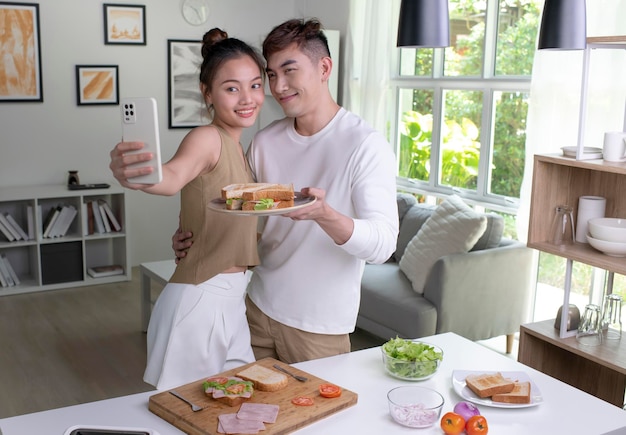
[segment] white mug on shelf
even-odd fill
[[[603,217],[605,216],[606,202],[606,198],[598,196],[581,196],[578,201],[578,205],[576,225],[576,242],[583,243],[588,243],[586,236],[588,231],[588,222],[590,219]]]
[[[620,132],[614,131],[604,133],[603,155],[603,159],[607,161],[618,162],[626,161],[626,132]]]

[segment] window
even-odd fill
[[[526,121],[531,75],[542,0],[490,0],[479,2],[463,0],[449,0],[451,46],[444,49],[417,49],[407,48],[399,50],[398,68],[390,79],[397,98],[397,110],[390,122],[396,133],[391,139],[397,149],[399,185],[410,191],[434,195],[457,192],[467,199],[491,208],[514,213],[519,196],[524,167]]]

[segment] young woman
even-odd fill
[[[118,181],[126,187],[158,195],[172,195],[181,191],[181,206],[180,223],[183,228],[192,228],[195,239],[184,260],[179,261],[174,274],[157,300],[151,316],[147,339],[147,366],[143,379],[159,389],[168,389],[254,361],[245,311],[244,296],[249,277],[248,268],[259,263],[256,242],[256,217],[234,217],[212,211],[207,206],[209,201],[220,196],[222,187],[232,183],[252,182],[253,178],[239,142],[243,129],[253,125],[264,101],[263,77],[264,65],[259,53],[243,42],[230,37],[220,29],[212,29],[204,35],[202,49],[203,61],[200,72],[200,87],[209,111],[213,117],[211,124],[195,128],[184,138],[172,159],[163,165],[163,181],[155,185],[129,184],[128,178],[146,173],[148,169],[129,169],[127,165],[146,160],[146,156],[124,155],[130,150],[141,149],[142,143],[121,142],[112,150],[110,167]]]

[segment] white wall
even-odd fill
[[[81,183],[111,182],[108,153],[121,137],[118,106],[77,106],[76,101],[75,65],[119,65],[120,96],[155,96],[159,104],[162,151],[165,160],[171,157],[188,129],[167,129],[167,39],[200,39],[204,31],[216,26],[225,29],[229,34],[259,47],[266,34],[275,25],[291,17],[319,17],[327,28],[345,31],[349,0],[210,0],[210,19],[204,26],[197,27],[186,24],[180,13],[181,0],[115,0],[116,4],[146,4],[147,46],[104,45],[102,2],[79,0],[39,0],[43,90],[44,103],[0,103],[0,186],[44,184],[65,184],[68,169],[78,169]],[[178,224],[179,197],[161,197],[128,190],[129,226],[132,264],[172,258],[170,238]],[[264,110],[263,120],[273,119],[283,114],[269,95]],[[246,145],[253,135],[252,130],[242,141]]]

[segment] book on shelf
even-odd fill
[[[0,273],[3,277],[3,278],[7,285],[5,286],[11,287],[15,285],[15,283],[8,269],[4,260],[4,255],[0,257]]]
[[[71,224],[75,218],[77,214],[77,209],[72,205],[67,206],[63,206],[63,207],[48,237],[62,237],[66,235],[69,228]]]
[[[119,222],[115,216],[111,208],[107,202],[105,201],[101,201],[101,206],[104,207],[105,212],[111,225],[113,230],[115,231],[119,231],[121,230],[121,226]]]
[[[0,254],[0,259],[4,264],[12,281],[13,281],[14,285],[19,285],[21,281],[20,280],[11,264],[5,254],[3,253],[4,254]]]
[[[105,229],[98,203],[95,199],[91,203],[93,214],[94,226],[95,232],[100,233],[100,234],[105,233]]]
[[[100,212],[105,229],[105,232],[111,232],[111,227],[103,205],[102,201],[98,201],[98,208]]]
[[[120,265],[107,265],[105,266],[90,267],[87,271],[90,276],[94,278],[105,277],[109,276],[120,275],[124,273],[124,268]]]
[[[5,237],[8,241],[13,241],[16,239],[15,238],[10,230],[0,221],[0,231]]]
[[[27,233],[30,241],[35,239],[35,227],[34,210],[32,205],[27,205]]]
[[[59,229],[62,224],[62,222],[65,218],[67,213],[66,206],[60,206],[60,208],[59,213],[56,219],[51,224],[50,229],[46,237],[51,238],[53,238],[59,235]]]
[[[19,234],[24,241],[29,240],[29,237],[24,230],[18,223],[11,214],[7,213],[5,215],[6,218],[13,227]]]
[[[8,283],[1,270],[0,271],[0,287],[8,287]]]
[[[49,235],[54,225],[56,220],[57,220],[62,208],[59,206],[50,209],[44,223],[43,230],[43,237],[45,238],[49,237]]]
[[[0,223],[2,223],[7,230],[11,233],[15,240],[21,240],[21,236],[19,232],[14,228],[7,218],[3,213],[0,213]]]
[[[82,214],[83,220],[83,227],[85,236],[94,234],[94,221],[93,214],[92,201],[87,200],[82,204],[83,210]]]

